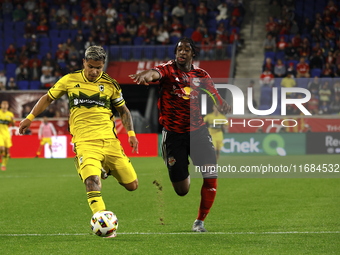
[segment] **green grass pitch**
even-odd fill
[[[133,192],[128,192],[111,177],[103,181],[103,188],[102,192],[107,208],[116,213],[119,219],[118,237],[106,239],[95,236],[90,232],[90,222],[91,212],[87,203],[85,189],[74,168],[73,159],[37,159],[10,159],[7,171],[0,172],[0,192],[1,196],[0,211],[0,254],[140,254],[339,254],[340,248],[340,179],[335,175],[331,178],[269,178],[223,178],[228,176],[223,174],[220,179],[215,203],[206,220],[207,233],[193,233],[190,228],[196,216],[200,198],[201,178],[192,178],[190,193],[184,197],[177,196],[173,190],[161,158],[132,158],[139,180],[139,189]],[[331,163],[340,163],[339,156],[312,155],[279,157],[271,156],[237,156],[221,158],[220,162],[237,166],[244,165],[258,165],[262,163],[280,164]]]

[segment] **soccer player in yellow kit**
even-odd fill
[[[213,146],[214,144],[216,154],[216,158],[218,159],[220,155],[220,151],[222,147],[223,143],[223,132],[227,132],[228,125],[226,116],[220,113],[215,105],[213,107],[213,112],[212,112],[208,114],[204,117],[204,122],[207,124],[209,132],[212,138]]]
[[[133,124],[130,112],[125,104],[118,82],[110,77],[107,73],[103,72],[106,55],[105,50],[100,46],[90,46],[85,52],[85,57],[83,60],[84,69],[63,76],[45,95],[41,97],[28,116],[20,123],[19,132],[22,134],[30,125],[35,116],[41,113],[55,100],[67,93],[69,98],[70,115],[69,120],[70,132],[73,137],[72,140],[75,145],[77,170],[86,187],[88,202],[93,214],[99,211],[106,209],[101,193],[101,185],[102,167],[106,173],[114,176],[120,184],[130,191],[137,189],[138,185],[137,175],[128,157],[125,155],[120,143],[113,129],[113,123],[111,120],[113,106],[119,113],[123,124],[129,135],[129,143],[132,148],[132,151],[138,153],[138,141],[134,133]]]
[[[0,118],[0,156],[2,159],[1,170],[4,171],[6,170],[6,166],[9,158],[9,150],[12,145],[11,137],[9,129],[9,125],[15,126],[14,125],[14,116],[12,112],[8,111],[9,106],[8,101],[2,101],[1,103]]]

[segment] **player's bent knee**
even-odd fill
[[[87,178],[86,178],[84,182],[86,187],[86,189],[88,192],[91,191],[100,191],[101,189],[101,181],[99,176],[95,175],[92,175]]]
[[[136,180],[130,183],[126,184],[122,184],[126,189],[127,190],[129,191],[133,191],[137,189],[138,187],[138,181],[136,178]]]
[[[176,185],[174,182],[173,185],[175,191],[177,195],[181,196],[185,196],[189,191],[189,186],[182,186]]]

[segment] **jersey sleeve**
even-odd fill
[[[202,81],[201,86],[202,87],[207,90],[214,96],[216,97],[220,105],[221,103],[222,105],[222,98],[219,93],[215,86],[215,85],[212,78],[210,76],[206,71],[203,71],[204,73],[203,83]]]
[[[48,94],[51,99],[55,100],[61,97],[66,93],[67,93],[67,84],[69,75],[65,75],[59,80],[55,83],[53,87],[49,89]]]
[[[160,75],[161,76],[159,80],[161,80],[163,78],[168,76],[169,74],[170,76],[170,71],[171,61],[170,61],[166,63],[164,63],[154,67],[153,70],[157,71]]]

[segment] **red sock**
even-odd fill
[[[216,194],[217,183],[217,179],[204,179],[201,191],[201,201],[200,205],[197,219],[203,221],[206,217],[209,212],[211,207],[212,207]]]

